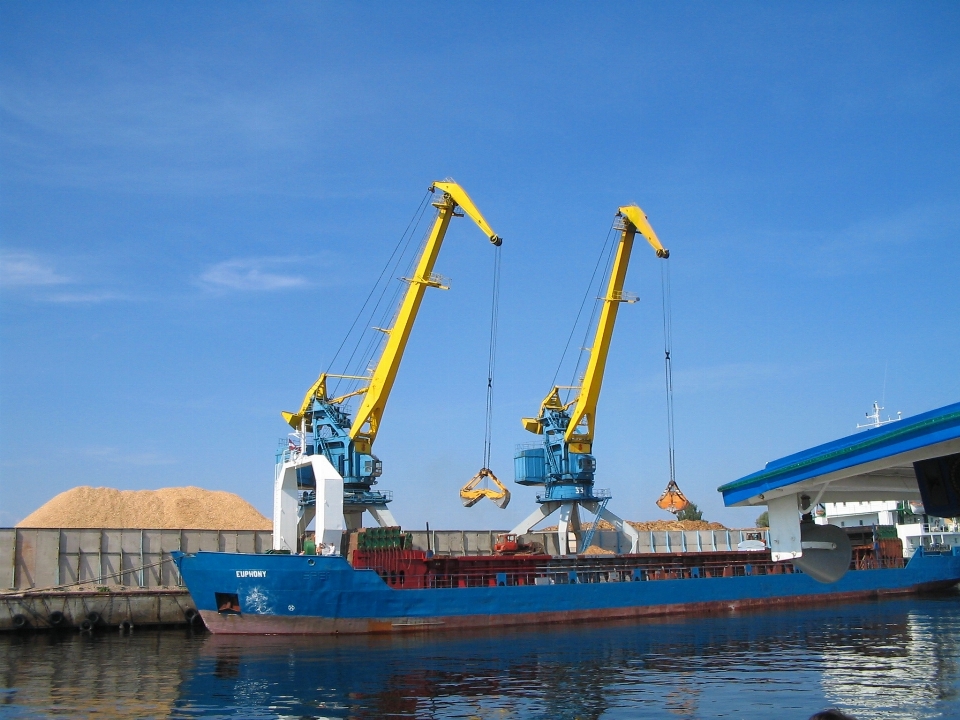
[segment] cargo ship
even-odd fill
[[[516,449],[515,482],[541,488],[534,511],[514,528],[491,554],[442,555],[412,546],[387,507],[393,496],[376,488],[383,466],[372,450],[407,341],[426,289],[448,287],[432,269],[451,218],[468,214],[498,250],[501,242],[459,184],[444,180],[427,190],[438,212],[425,237],[390,329],[373,328],[384,344],[357,342],[371,349],[369,376],[322,374],[308,390],[298,411],[282,413],[292,431],[276,451],[272,553],[173,553],[174,560],[207,627],[214,633],[335,634],[466,628],[719,612],[851,600],[948,589],[960,582],[960,547],[922,546],[905,562],[901,543],[876,535],[854,548],[845,529],[813,522],[814,509],[822,503],[873,500],[920,502],[934,517],[960,517],[960,403],[855,435],[768,464],[763,470],[719,488],[727,505],[766,507],[770,529],[743,549],[644,553],[639,532],[609,509],[611,491],[595,488],[594,420],[619,305],[637,300],[622,288],[636,234],[643,236],[663,261],[670,257],[637,205],[621,206],[601,255],[610,257],[609,279],[598,298],[597,326],[584,370],[577,386],[553,386],[534,417],[522,418],[522,426],[539,441]],[[459,493],[466,508],[487,498],[504,509],[511,496],[489,468],[491,416],[499,260],[495,255],[484,467]],[[670,482],[657,505],[677,513],[687,502],[674,480],[669,299],[664,301],[665,369],[668,400]],[[603,522],[623,539],[623,551],[608,555],[590,554],[596,530]],[[555,553],[548,554],[531,542],[531,530],[557,512]],[[362,528],[367,513],[379,527]],[[590,525],[580,521],[584,510],[595,517]]]
[[[960,582],[960,549],[933,551],[920,548],[905,565],[901,558],[881,558],[870,568],[851,570],[835,583],[823,584],[788,563],[772,562],[769,552],[681,553],[564,558],[545,556],[469,556],[428,558],[424,551],[400,550],[355,551],[355,567],[341,556],[266,554],[259,555],[203,552],[187,555],[174,553],[176,563],[208,630],[218,634],[349,634],[454,629],[730,612],[855,600],[946,590]]]
[[[308,543],[297,551],[280,549],[268,554],[202,552],[172,555],[206,626],[216,634],[313,634],[382,633],[719,613],[860,600],[915,593],[951,591],[960,581],[960,547],[937,542],[934,534],[904,559],[903,546],[894,529],[815,525],[812,510],[822,501],[889,496],[920,504],[937,518],[960,515],[960,403],[813,448],[767,464],[763,470],[719,488],[727,505],[767,505],[771,526],[760,537],[724,549],[703,551],[688,546],[679,552],[636,552],[591,554],[589,542],[578,553],[563,553],[566,532],[553,539],[558,554],[547,554],[527,535],[503,534],[489,554],[440,554],[412,547],[412,534],[381,527],[341,531],[338,551],[328,544],[321,555]],[[329,461],[322,455],[308,458],[321,476]]]

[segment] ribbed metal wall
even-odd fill
[[[14,590],[67,586],[76,584],[148,588],[181,587],[181,581],[168,553],[177,550],[186,552],[205,551],[264,553],[272,547],[271,531],[92,529],[42,529],[0,528],[0,588]],[[736,550],[738,543],[747,538],[743,530],[640,532],[640,553],[684,552]],[[413,548],[443,555],[492,555],[498,531],[431,530],[429,540],[426,531],[413,531]],[[597,531],[593,544],[611,552],[630,552],[629,539],[613,531]],[[558,555],[557,533],[531,533],[522,537],[526,543],[539,542],[548,554]]]
[[[168,553],[177,550],[192,552],[199,550],[260,553],[272,548],[272,533],[268,531],[93,529],[44,529],[9,528],[0,530],[0,588],[15,590],[55,587],[80,584],[150,588],[180,587],[181,581]]]

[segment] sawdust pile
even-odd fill
[[[687,520],[679,521],[655,520],[657,521],[641,522],[628,521],[629,524],[639,531],[676,531],[681,530],[685,531],[690,530],[728,530],[725,526],[720,523],[697,520]],[[608,529],[614,529],[610,525]]]
[[[681,531],[704,530],[728,530],[722,523],[692,520],[674,521],[666,520],[656,520],[644,522],[628,521],[626,522],[637,530],[642,532],[657,531]],[[614,526],[605,520],[601,520],[598,525],[597,530],[613,530]],[[554,532],[559,528],[555,525],[534,532]],[[588,522],[582,524],[583,529],[590,529],[594,523]]]
[[[80,486],[59,494],[21,521],[16,527],[41,528],[117,528],[162,529],[257,530],[272,530],[272,523],[245,500],[235,494],[223,491],[211,491],[195,487],[177,487],[154,490],[125,491],[109,488],[97,488]]]
[[[617,554],[612,551],[603,549],[594,545],[590,545],[583,554],[592,556],[596,555],[600,555],[609,556]]]

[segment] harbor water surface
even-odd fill
[[[136,629],[127,636],[112,630],[89,634],[8,634],[0,638],[0,717],[205,718],[677,718],[806,718],[823,707],[837,707],[859,718],[960,718],[960,593],[942,596],[660,622],[596,624],[471,633],[349,637],[224,637],[199,631]]]

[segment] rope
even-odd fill
[[[587,300],[593,287],[595,278],[598,270],[606,252],[610,237],[613,232],[613,227],[611,226],[600,252],[582,300],[579,309],[572,327],[556,370],[551,385],[555,386],[567,352],[571,341],[574,335]],[[588,332],[591,323],[588,323]]]
[[[586,325],[576,365],[570,383],[571,387],[580,385],[579,370],[586,354],[587,358],[594,348],[587,348],[591,333],[595,331],[594,321],[597,317],[598,310],[602,307],[605,294],[605,281],[610,275],[611,268],[617,248],[617,243],[612,243],[609,248],[603,274],[597,284],[595,299],[589,320]],[[607,241],[605,241],[604,248],[606,248],[610,235],[608,231]]]
[[[172,562],[172,557],[166,557],[159,561],[134,568],[120,571],[110,574],[98,576],[96,580],[88,580],[78,581],[71,583],[40,588],[32,588],[28,590],[20,591],[0,593],[0,596],[10,598],[25,597],[31,595],[83,585],[92,585],[107,579],[121,577],[125,575],[142,571],[154,567],[159,566],[167,562]]]
[[[397,274],[402,264],[407,257],[405,269],[401,276],[413,278],[418,261],[431,235],[432,227],[427,226],[415,251],[408,256],[407,254],[427,206],[423,205],[413,230],[408,236],[407,241],[393,268],[393,273],[396,277],[397,282],[385,284],[376,305],[371,312],[369,326],[369,340],[365,349],[358,357],[356,366],[347,370],[348,375],[364,376],[368,373],[375,358],[379,357],[387,338],[386,334],[372,329],[374,326],[382,328],[392,328],[399,310],[402,296],[405,292],[407,287]],[[349,380],[348,385],[349,392],[358,389],[363,380]],[[387,290],[393,286],[393,291],[388,300],[384,302]],[[382,311],[379,317],[376,316],[377,311],[382,305]]]
[[[374,325],[381,328],[392,328],[400,307],[401,297],[405,291],[406,287],[398,275],[397,282],[385,284],[376,305],[371,313],[369,325],[369,340],[365,349],[358,357],[356,366],[347,370],[347,374],[359,376],[366,375],[375,357],[380,356],[381,348],[386,340],[386,334],[372,329]],[[426,245],[432,230],[429,226],[425,231],[415,252],[409,256],[403,276],[413,278],[417,263]],[[422,217],[422,212],[413,231],[408,237],[406,245],[395,263],[393,270],[395,276],[403,262]],[[349,389],[353,391],[364,381],[352,379]],[[389,287],[395,288],[388,301],[382,302]],[[382,304],[383,310],[378,318],[375,314]]]
[[[669,468],[670,483],[675,485],[675,454],[674,411],[672,373],[672,308],[669,267],[668,262],[664,260],[661,264],[661,278],[665,363],[665,378],[667,401],[667,417]]]
[[[493,395],[497,340],[500,286],[501,254],[501,246],[496,246],[494,254],[490,326],[488,354],[485,427],[483,468],[489,468],[492,445],[493,408]]]
[[[394,273],[406,252],[425,211],[432,193],[428,189],[384,265],[336,352],[328,365],[326,372],[330,372],[338,356],[343,349],[358,323],[364,315],[366,309],[377,289],[383,283],[380,295],[369,314],[373,318],[387,290],[391,286],[391,282],[382,283],[384,278],[392,264]],[[350,356],[344,364],[346,374],[361,374],[358,372],[350,372],[350,365],[359,348],[368,329],[364,328],[354,346]],[[337,379],[332,393],[336,394],[342,379]],[[381,334],[377,331],[373,331],[377,335]]]

